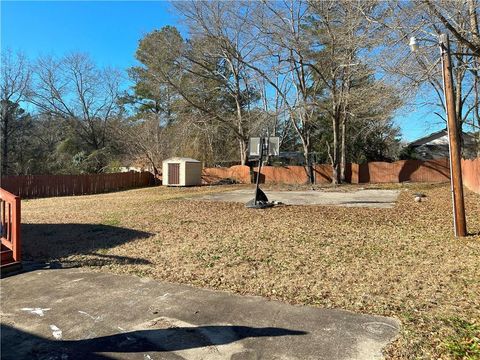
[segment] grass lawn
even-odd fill
[[[453,238],[449,185],[410,184],[381,186],[403,189],[394,208],[385,209],[320,206],[302,206],[278,207],[262,211],[247,209],[242,204],[193,201],[183,199],[193,194],[238,189],[239,186],[206,187],[182,189],[158,187],[91,196],[54,198],[23,201],[24,257],[28,260],[59,261],[64,266],[88,266],[100,271],[132,274],[208,288],[262,296],[288,302],[396,317],[403,322],[401,337],[386,350],[390,359],[480,359],[480,195],[466,191],[466,202],[468,230],[475,235],[462,239]],[[414,202],[414,193],[419,191],[428,195],[424,202]],[[345,186],[342,190],[353,190],[355,186]]]

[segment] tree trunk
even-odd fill
[[[340,170],[340,182],[344,183],[345,181],[346,156],[346,114],[344,114],[342,118],[341,127],[341,149]]]
[[[480,116],[479,107],[480,103],[479,98],[479,78],[477,69],[480,62],[480,57],[476,57],[473,61],[474,87],[474,104],[473,117],[472,121],[474,129],[476,125],[478,130],[480,129]],[[473,0],[468,0],[470,21],[470,26],[472,38],[478,44],[480,44],[480,36],[479,29],[476,6],[476,2]],[[477,157],[480,157],[480,131],[475,131],[476,135],[475,141],[476,145],[476,153]],[[475,126],[475,119],[477,122]]]
[[[462,105],[462,88],[463,76],[462,71],[461,69],[457,69],[455,79],[455,105],[457,124],[457,126],[460,130],[462,127],[463,112]]]
[[[340,123],[338,113],[333,117],[332,123],[333,122],[332,126],[333,130],[333,153],[331,157],[332,165],[332,184],[340,184],[340,163],[339,150],[340,146],[338,136],[339,138],[340,127]]]
[[[248,157],[248,150],[247,141],[243,139],[239,139],[239,147],[240,155],[241,165],[246,165],[246,164]]]
[[[480,102],[480,90],[478,73],[477,73],[475,69],[474,88],[475,92],[474,90],[475,97],[474,95],[474,100],[473,121],[472,119],[474,130],[476,125],[477,129],[480,129],[480,108],[479,110]],[[476,131],[475,144],[476,142],[476,153],[477,157],[480,157],[480,131]],[[475,120],[476,120],[476,124],[475,125]]]
[[[303,150],[307,172],[310,184],[314,184],[315,182],[313,167],[310,161],[310,146],[309,141],[305,141],[302,139]]]
[[[477,45],[480,43],[480,38],[478,22],[476,7],[476,3],[472,0],[468,0],[469,11],[470,23],[470,27],[472,39],[474,40]],[[479,57],[476,58],[479,59]]]

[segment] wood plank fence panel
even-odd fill
[[[205,183],[213,183],[221,179],[231,179],[241,183],[247,184],[251,183],[251,179],[250,168],[244,165],[236,165],[229,168],[224,167],[208,168],[202,168],[202,178]]]
[[[262,166],[260,173],[260,183],[275,184],[306,184],[309,182],[308,169],[303,166]],[[255,178],[258,171],[258,168],[254,168]]]
[[[323,164],[318,164],[314,166],[315,178],[315,184],[327,184],[331,183],[332,179],[333,173],[331,165]]]
[[[467,160],[462,159],[462,172],[464,185],[471,190],[480,194],[480,158],[473,159]]]
[[[35,198],[95,194],[100,193],[154,185],[154,178],[152,174],[148,172],[129,172],[127,173],[95,174],[65,175],[37,175],[15,176],[6,176],[1,178],[0,186],[6,190],[23,198]]]
[[[364,164],[347,163],[345,174],[346,182],[354,184],[363,183],[388,183],[411,182],[450,182],[449,162],[447,158],[427,161],[415,160],[403,160],[391,163],[383,162],[372,162]],[[308,182],[308,174],[305,166],[266,166],[261,169],[260,183],[306,184]],[[464,169],[465,185],[475,189],[480,189],[480,177],[479,173],[480,159],[474,160],[462,160]],[[238,178],[239,176],[232,176],[232,168],[245,168],[241,183],[250,183],[246,165],[228,168],[203,168],[204,178],[210,177],[217,181],[223,178]],[[332,175],[332,166],[327,164],[316,164],[314,168],[316,184],[326,184],[331,183]],[[254,168],[255,175],[258,169]]]

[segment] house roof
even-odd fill
[[[439,131],[435,132],[423,137],[413,141],[408,144],[408,146],[412,147],[424,145],[429,143],[435,140],[439,139],[443,137],[448,137],[448,132],[446,128]],[[465,143],[469,143],[473,141],[474,135],[473,133],[462,132],[462,136]],[[446,140],[446,144],[448,144],[448,140]]]
[[[442,129],[442,130],[435,132],[423,137],[413,141],[408,144],[408,146],[418,146],[423,145],[431,141],[442,137],[447,135],[448,134],[447,129]]]

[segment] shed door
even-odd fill
[[[179,172],[180,174],[180,164],[178,163],[169,163],[168,166],[168,184],[170,184],[175,185],[180,183],[179,178],[180,180]]]

